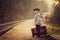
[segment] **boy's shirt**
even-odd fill
[[[40,14],[38,12],[36,15],[35,13],[34,20],[34,24],[37,25],[41,25],[42,19]]]

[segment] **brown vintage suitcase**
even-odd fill
[[[40,33],[46,35],[47,33],[47,31],[46,26],[42,26],[41,28],[40,26]],[[36,28],[32,28],[31,31],[32,31],[32,35],[33,37],[36,36],[37,33]]]
[[[40,32],[41,34],[45,34],[46,36],[47,32],[46,26],[42,26],[41,28],[40,26]]]
[[[36,29],[37,28],[33,28],[31,29],[32,33],[32,37],[36,36],[36,32],[37,34]]]

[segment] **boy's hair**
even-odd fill
[[[32,11],[40,11],[40,9],[38,8],[36,8]]]

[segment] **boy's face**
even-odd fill
[[[35,14],[39,13],[39,11],[37,10],[35,10],[34,13]]]

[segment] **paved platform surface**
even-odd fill
[[[0,40],[40,40],[42,39],[34,38],[31,36],[32,35],[31,32],[31,28],[34,27],[34,23],[33,19],[28,19],[18,24],[13,28],[12,29],[1,36],[0,35]],[[51,35],[54,36],[56,38],[58,39],[56,40],[60,40],[60,35]]]

